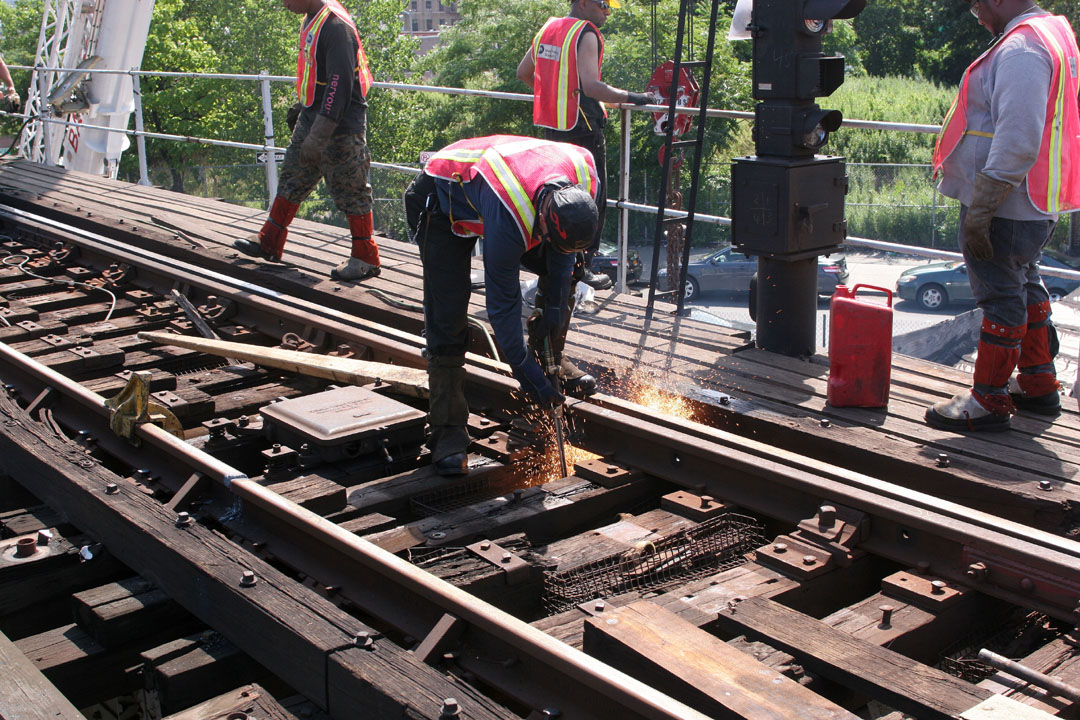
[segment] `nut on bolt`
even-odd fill
[[[936,462],[938,467],[946,468],[950,466],[950,460],[949,456],[945,453],[940,453],[937,455]]]
[[[459,717],[461,713],[460,705],[455,698],[447,698],[443,701],[441,709],[440,720],[451,718]]]
[[[257,576],[252,570],[245,570],[242,575],[240,582],[241,587],[253,587],[257,582]]]
[[[371,632],[366,631],[359,631],[354,638],[354,643],[356,647],[367,650],[375,650],[374,639]]]

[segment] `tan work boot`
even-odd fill
[[[335,280],[355,282],[380,275],[380,267],[376,265],[372,265],[357,258],[350,258],[349,260],[339,265],[331,271],[330,277]]]
[[[1010,429],[1010,415],[993,413],[982,405],[971,390],[966,390],[949,399],[935,404],[926,410],[925,421],[934,428],[958,431],[1002,431]]]

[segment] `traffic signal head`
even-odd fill
[[[804,101],[770,101],[759,103],[755,109],[755,145],[757,154],[791,157],[814,155],[825,143],[829,134],[839,128],[842,122],[841,111],[822,109],[812,102]]]
[[[753,58],[753,97],[759,100],[779,99],[806,100],[829,95],[843,83],[845,59],[841,56],[826,57],[822,52],[822,38],[830,29],[832,19],[847,19],[856,16],[865,6],[867,0],[753,0],[750,29],[754,43]]]

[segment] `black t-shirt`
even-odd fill
[[[303,110],[304,121],[311,123],[317,114],[324,115],[339,123],[335,134],[362,132],[365,128],[366,102],[363,96],[357,70],[357,44],[355,35],[345,22],[332,13],[320,31],[316,51],[317,80],[313,105]]]

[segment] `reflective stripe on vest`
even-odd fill
[[[990,55],[1003,38],[1021,29],[1035,33],[1051,56],[1053,67],[1042,138],[1037,159],[1027,176],[1028,196],[1034,206],[1043,212],[1051,214],[1080,208],[1080,163],[1076,155],[1080,150],[1080,117],[1078,113],[1077,93],[1079,89],[1077,67],[1080,62],[1075,36],[1067,19],[1061,16],[1042,15],[1030,18],[1018,24],[975,60],[966,70],[958,93],[944,121],[935,146],[932,161],[935,179],[945,161],[958,145],[965,134],[992,135],[966,130],[967,96],[971,70]]]
[[[595,25],[586,20],[569,17],[550,18],[534,37],[532,51],[534,66],[534,88],[533,121],[535,125],[560,130],[568,130],[575,126],[579,111],[580,84],[577,49],[580,36],[589,28],[595,29],[599,44],[598,74],[602,65],[604,46],[603,39]]]
[[[530,249],[541,242],[534,235],[536,210],[533,202],[539,189],[547,182],[563,178],[581,186],[595,199],[598,188],[598,177],[591,153],[574,145],[518,136],[497,135],[457,141],[435,154],[425,166],[425,172],[433,177],[463,184],[481,175],[514,217],[526,249]],[[482,224],[478,230],[474,221],[455,221],[453,230],[458,234],[482,234]]]
[[[354,23],[347,10],[336,0],[325,0],[326,4],[314,17],[310,23],[302,24],[299,37],[299,48],[297,66],[296,90],[298,98],[305,107],[310,107],[314,101],[317,80],[316,51],[319,35],[331,13],[346,23],[353,33],[357,44],[357,70],[363,96],[366,96],[372,82],[372,76],[369,69],[365,52]]]

